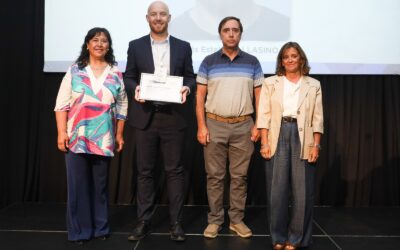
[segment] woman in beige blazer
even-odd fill
[[[295,249],[299,247],[306,247],[311,244],[313,203],[314,203],[314,187],[315,163],[319,156],[321,136],[323,132],[323,118],[322,95],[319,81],[308,76],[310,69],[306,55],[297,42],[288,42],[281,49],[277,58],[276,75],[266,78],[261,90],[257,120],[257,126],[261,131],[261,155],[265,159],[269,208],[269,220],[273,249]],[[289,213],[289,205],[291,205],[291,213]]]

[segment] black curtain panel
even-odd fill
[[[1,42],[1,79],[2,93],[1,146],[0,207],[19,202],[66,202],[66,179],[64,158],[62,153],[57,151],[56,145],[57,133],[53,109],[57,93],[63,74],[59,73],[43,73],[44,49],[44,0],[23,0],[19,1],[2,1],[0,11],[3,28]],[[400,75],[313,75],[322,82],[325,123],[325,134],[323,135],[321,156],[317,165],[316,194],[315,205],[354,206],[400,206]],[[110,193],[110,204],[135,204],[136,185],[134,132],[128,125],[125,130],[125,150],[113,159],[110,171],[109,189]],[[189,116],[190,121],[185,143],[186,187],[188,204],[207,204],[206,181],[202,148],[196,141],[196,125],[193,95],[189,101],[193,108]],[[249,171],[248,182],[248,205],[266,205],[266,191],[264,175],[264,163],[258,154],[259,146],[257,146]],[[156,198],[158,203],[168,203],[162,161],[158,153],[157,157],[159,167],[156,171],[157,194]],[[63,35],[62,28],[59,35]]]

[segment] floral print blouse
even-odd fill
[[[69,151],[76,153],[83,153],[110,156],[114,155],[116,124],[116,119],[126,120],[128,103],[123,81],[122,74],[116,66],[107,66],[97,79],[89,65],[80,70],[77,64],[73,64],[68,70],[61,83],[56,102],[55,111],[68,111],[67,128],[67,133],[69,137]]]

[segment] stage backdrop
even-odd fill
[[[43,73],[44,35],[44,0],[22,0],[1,2],[0,15],[3,26],[1,45],[1,77],[2,99],[1,139],[0,208],[15,202],[66,202],[66,180],[63,154],[56,150],[56,127],[53,109],[62,74],[54,73]],[[400,76],[387,75],[383,76],[375,75],[313,75],[322,82],[325,119],[325,133],[323,137],[321,156],[317,165],[316,205],[362,206],[400,206]],[[134,134],[131,128],[127,127],[125,133],[126,146],[123,153],[114,158],[110,170],[110,203],[115,204],[135,204],[135,183],[136,185]],[[187,134],[185,155],[188,204],[207,204],[204,166],[202,149],[196,141],[196,125],[194,111],[189,115],[191,120]],[[256,153],[249,170],[248,203],[254,205],[265,205],[265,184],[263,162]],[[165,193],[165,182],[161,167],[157,171],[157,203],[168,203]],[[59,44],[59,50],[63,49],[64,44]]]

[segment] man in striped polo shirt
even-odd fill
[[[231,16],[225,18],[220,22],[218,30],[223,46],[220,50],[206,57],[200,66],[197,77],[196,113],[198,125],[197,139],[204,147],[204,155],[207,178],[207,191],[210,210],[208,217],[208,225],[203,234],[208,238],[216,238],[224,220],[223,197],[227,158],[229,160],[230,186],[230,205],[228,213],[230,220],[229,228],[240,236],[246,238],[252,236],[252,232],[243,221],[247,192],[247,173],[249,164],[254,148],[253,142],[259,140],[259,133],[253,122],[252,115],[256,111],[253,105],[253,97],[257,107],[261,86],[264,79],[262,69],[257,58],[239,49],[239,44],[243,30],[240,19]]]

